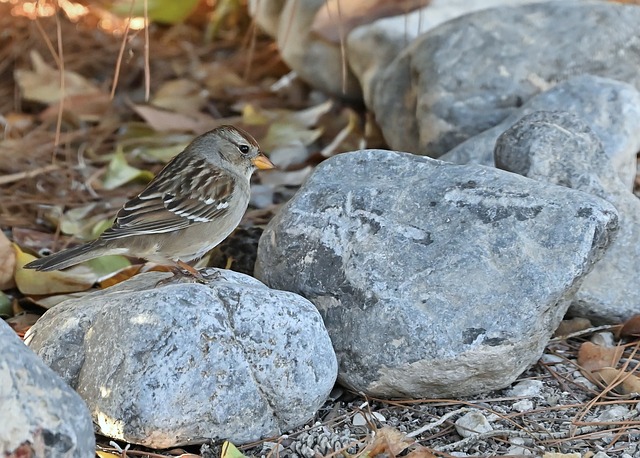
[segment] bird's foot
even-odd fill
[[[198,270],[187,264],[182,261],[177,261],[175,265],[169,267],[173,275],[157,282],[156,287],[162,286],[175,283],[195,282],[203,284],[207,284],[207,281]]]

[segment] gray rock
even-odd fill
[[[637,25],[640,21],[640,9],[635,6],[608,2],[568,1],[552,1],[519,6],[504,6],[469,14],[448,22],[422,35],[389,65],[376,84],[373,111],[386,139],[393,149],[420,153],[435,157],[440,156],[465,140],[498,124],[532,97],[559,82],[580,74],[592,74],[627,82],[640,89],[640,48],[637,36]]]
[[[532,0],[430,0],[427,7],[404,14],[386,17],[358,27],[354,29],[348,34],[346,42],[346,55],[350,67],[363,89],[364,102],[370,107],[375,96],[374,91],[378,77],[387,66],[419,35],[447,21],[471,12],[499,5],[508,5],[530,3]],[[333,74],[336,81],[335,86],[339,83],[340,74]]]
[[[500,136],[496,144],[495,159],[497,166],[530,178],[583,191],[607,200],[617,208],[620,219],[619,234],[604,256],[585,279],[572,304],[570,314],[588,318],[595,323],[623,321],[640,312],[640,219],[640,201],[621,181],[610,165],[601,143],[585,122],[571,114],[560,112],[538,112],[526,116]]]
[[[616,211],[609,203],[587,194],[545,184],[486,167],[454,165],[409,154],[372,150],[338,155],[322,163],[296,195],[269,224],[259,243],[256,275],[271,286],[296,292],[310,299],[320,309],[338,356],[340,382],[373,396],[422,397],[467,395],[507,386],[542,354],[545,344],[562,319],[581,277],[589,271],[617,227]]]
[[[0,401],[0,456],[31,457],[65,457],[90,458],[95,456],[95,438],[90,414],[83,400],[68,385],[25,346],[15,333],[4,321],[0,319]]]
[[[460,164],[473,163],[494,166],[493,152],[497,137],[523,117],[536,111],[554,111],[561,110],[575,114],[584,120],[599,138],[612,165],[629,190],[633,188],[636,172],[636,157],[640,147],[640,92],[628,84],[606,78],[589,75],[581,75],[560,83],[548,90],[532,98],[498,125],[467,140],[438,159]],[[566,158],[572,162],[577,159]]]
[[[149,273],[81,299],[67,301],[50,310],[30,329],[29,344],[45,361],[75,387],[88,404],[102,434],[118,439],[158,448],[223,439],[242,443],[281,433],[304,423],[312,417],[325,400],[334,384],[337,371],[335,355],[320,316],[313,305],[295,294],[270,290],[252,277],[229,271],[219,271],[221,276],[208,284],[174,284],[156,287],[158,280],[166,277],[167,273]]]

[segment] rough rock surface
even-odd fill
[[[91,417],[83,400],[68,385],[25,346],[15,333],[4,321],[0,319],[0,401],[0,456],[31,457],[63,457],[92,458],[95,454],[95,439]]]
[[[640,201],[620,180],[609,163],[600,141],[585,122],[572,114],[563,112],[538,112],[526,116],[500,136],[496,144],[495,156],[498,167],[541,181],[568,187],[589,193],[607,200],[617,208],[619,215],[619,233],[605,255],[585,279],[575,298],[570,311],[573,315],[590,318],[596,322],[617,322],[627,319],[640,312]]]
[[[611,2],[554,1],[518,6],[503,6],[469,14],[448,22],[420,36],[388,67],[378,81],[374,90],[373,111],[386,139],[393,149],[420,153],[435,157],[440,156],[470,137],[498,124],[532,97],[559,82],[580,74],[593,74],[626,82],[640,89],[640,48],[637,44],[637,25],[640,21],[640,7]]]
[[[604,150],[611,164],[628,189],[633,189],[636,173],[636,157],[640,147],[640,93],[631,85],[610,79],[587,75],[581,75],[560,83],[552,88],[532,98],[498,125],[467,140],[438,159],[460,164],[475,163],[494,167],[493,153],[497,137],[523,117],[536,111],[563,111],[572,113],[583,119],[603,143]],[[563,158],[573,163],[583,157],[573,158],[567,157]]]
[[[474,165],[460,166],[413,155],[377,150],[342,154],[321,163],[303,187],[270,223],[260,241],[255,274],[272,287],[298,292],[313,302],[322,314],[339,360],[339,380],[352,388],[374,396],[426,397],[467,395],[506,386],[539,357],[549,337],[560,322],[581,279],[602,254],[617,226],[616,210],[608,203],[591,195],[541,183],[498,170]]]
[[[533,0],[432,0],[427,7],[404,14],[383,18],[356,28],[349,33],[346,43],[346,55],[351,70],[362,86],[364,101],[369,107],[374,97],[373,91],[376,86],[376,81],[384,69],[419,35],[447,21],[471,12],[501,5],[509,5],[529,3]],[[339,75],[334,75],[336,87],[340,83],[338,79]],[[317,67],[322,67],[324,62],[316,62]]]
[[[162,448],[223,438],[242,443],[281,433],[306,422],[324,402],[335,382],[337,367],[335,355],[320,316],[312,303],[294,294],[270,290],[252,277],[228,271],[220,271],[219,277],[207,284],[172,284],[155,287],[167,273],[148,273],[81,299],[64,302],[47,312],[32,328],[27,338],[29,345],[85,399],[103,435],[156,448]]]

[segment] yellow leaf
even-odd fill
[[[96,455],[100,458],[120,458],[123,456],[120,454],[114,454],[109,452],[101,451],[96,450]]]
[[[91,288],[97,279],[96,274],[86,267],[78,266],[72,268],[65,271],[56,271],[42,272],[30,269],[25,269],[24,265],[35,259],[35,257],[27,253],[22,252],[20,248],[14,244],[13,246],[16,256],[16,265],[15,280],[18,288],[24,295],[47,295],[59,293],[65,293],[81,291]]]

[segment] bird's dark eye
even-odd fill
[[[239,145],[239,149],[242,154],[248,154],[250,151],[250,147],[247,145]]]

